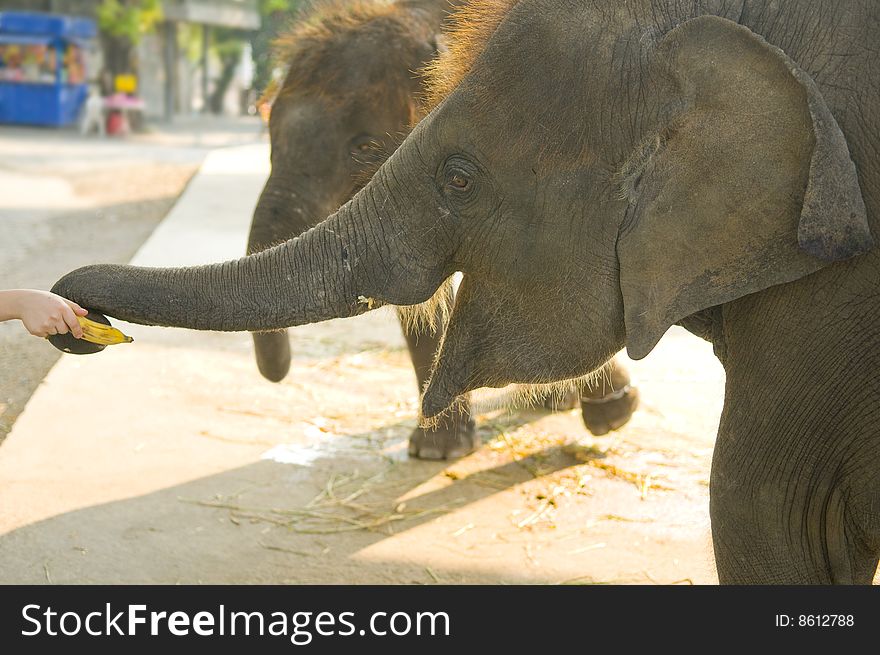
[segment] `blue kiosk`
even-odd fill
[[[85,51],[90,48],[97,33],[96,24],[91,19],[42,13],[12,12],[0,12],[0,123],[58,126],[63,126],[75,122],[88,93]]]

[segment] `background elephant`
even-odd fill
[[[421,69],[437,52],[436,37],[449,6],[444,0],[418,0],[397,2],[319,3],[276,43],[276,57],[287,73],[273,97],[269,126],[272,149],[272,169],[255,210],[248,241],[248,253],[258,252],[305,232],[349,199],[368,179],[397,144],[403,132],[418,119],[420,81],[413,71]],[[454,458],[470,453],[479,442],[467,402],[463,402],[430,431],[417,426],[410,438],[410,455],[430,459]],[[287,376],[292,358],[287,330],[253,333],[256,360],[263,377],[276,382]],[[404,331],[420,389],[424,385],[439,341],[436,321],[430,325]]]
[[[448,51],[433,68],[433,109],[360,192],[326,221],[291,242],[238,261],[191,269],[143,269],[115,266],[85,267],[66,276],[53,289],[89,307],[135,322],[227,330],[270,329],[362,313],[381,304],[412,305],[427,301],[455,270],[465,274],[421,408],[427,419],[439,416],[471,389],[517,382],[551,382],[591,374],[624,345],[636,359],[646,355],[676,321],[711,341],[727,372],[727,386],[710,487],[714,551],[722,583],[869,583],[880,554],[880,333],[880,255],[872,242],[880,207],[880,127],[877,123],[880,81],[875,45],[880,37],[880,10],[873,3],[778,0],[591,2],[478,0],[458,12]]]
[[[452,5],[448,0],[410,0],[392,4],[377,2],[317,4],[277,45],[279,62],[286,68],[286,76],[274,96],[271,117],[272,171],[255,209],[247,251],[252,254],[302,234],[351,198],[368,180],[423,114],[421,79],[413,73],[423,68],[437,52],[437,34]],[[603,434],[627,422],[639,401],[625,369],[618,364],[582,392],[581,407],[585,424],[596,434]],[[472,452],[477,438],[467,403],[463,402],[430,429],[416,428],[410,438],[410,455],[431,459],[453,458]],[[425,385],[439,342],[444,317],[432,316],[404,331],[420,390]],[[270,381],[281,381],[290,369],[291,353],[287,330],[253,334],[259,371]]]

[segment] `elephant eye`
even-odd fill
[[[476,181],[479,179],[480,171],[479,167],[463,155],[455,154],[447,158],[438,172],[437,179],[438,187],[448,194],[454,195],[456,202],[462,203],[471,199],[477,189]]]
[[[352,140],[350,147],[352,155],[367,154],[377,151],[378,141],[369,135],[361,135]]]
[[[467,177],[462,174],[458,173],[454,173],[450,176],[447,184],[452,188],[459,190],[465,190],[470,186],[470,181]]]

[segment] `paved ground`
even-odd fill
[[[184,120],[123,140],[80,137],[75,131],[0,127],[0,223],[3,229],[0,244],[0,284],[4,288],[48,288],[61,274],[81,265],[97,262],[127,262],[163,218],[209,151],[220,146],[259,141],[259,123],[245,120]],[[17,322],[0,324],[0,360],[4,369],[0,381],[0,444],[5,438],[31,394],[57,359],[58,353],[29,337]]]
[[[712,444],[722,403],[723,373],[707,344],[674,329],[650,357],[631,366],[642,391],[643,408],[628,427],[606,438],[589,438],[576,413],[497,412],[479,417],[485,447],[458,463],[425,463],[406,459],[406,440],[415,420],[417,394],[402,340],[392,316],[380,311],[358,318],[295,329],[293,371],[282,384],[267,383],[256,373],[249,336],[125,326],[137,341],[88,358],[63,357],[36,392],[0,452],[0,582],[58,582],[327,582],[436,583],[459,582],[714,582],[708,522],[707,481]],[[152,265],[196,263],[234,257],[243,252],[250,213],[266,172],[266,146],[247,146],[213,152],[166,219],[135,257],[136,264]],[[34,347],[50,353],[48,345],[36,340]]]

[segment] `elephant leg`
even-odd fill
[[[876,514],[872,509],[880,498],[875,481],[873,490],[852,479],[841,467],[834,465],[834,453],[828,452],[820,459],[800,458],[793,448],[779,447],[779,435],[756,430],[750,433],[721,430],[715,450],[710,483],[710,513],[717,571],[721,584],[870,584],[877,568],[880,543],[876,529]]]
[[[480,439],[471,416],[467,400],[455,405],[447,414],[440,418],[436,426],[430,429],[418,427],[413,430],[409,442],[409,454],[413,457],[430,460],[454,459],[467,455],[479,447]],[[435,354],[439,345],[439,333],[418,330],[406,331],[402,320],[401,324],[416,375],[419,390],[422,390],[429,377]]]
[[[604,367],[598,380],[591,388],[582,390],[580,399],[583,421],[588,430],[595,435],[600,436],[623,426],[629,421],[639,404],[639,394],[637,388],[633,386],[627,369],[615,358]]]

